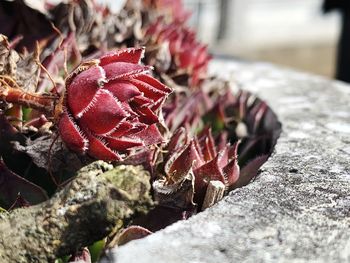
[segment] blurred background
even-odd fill
[[[266,61],[329,77],[333,77],[335,73],[337,40],[339,36],[341,22],[340,14],[336,12],[325,14],[322,10],[323,0],[183,0],[184,3],[193,13],[189,24],[198,31],[199,39],[208,44],[212,53],[222,56],[250,60]],[[119,8],[123,0],[103,0],[114,8]]]
[[[187,0],[186,3],[190,9],[195,11],[192,18],[193,26],[197,28],[201,39],[209,44],[213,53],[224,55],[231,55],[246,59],[267,61],[330,77],[334,75],[337,41],[339,33],[340,17],[338,13],[334,13],[325,15],[322,11],[322,0],[316,0],[215,0]]]

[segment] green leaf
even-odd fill
[[[100,257],[102,253],[105,246],[105,240],[101,240],[96,242],[95,243],[88,247],[91,255],[91,261],[93,262],[97,262],[97,261]]]
[[[30,120],[30,114],[32,110],[31,108],[22,107],[23,119],[23,121],[26,121]]]

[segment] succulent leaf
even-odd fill
[[[183,183],[190,178],[192,173],[194,180],[193,188],[186,191],[193,191],[193,199],[196,204],[201,207],[209,182],[213,180],[219,180],[228,187],[234,184],[239,179],[239,169],[237,161],[237,152],[238,142],[232,146],[228,145],[218,153],[210,128],[205,128],[200,135],[194,137],[188,144],[184,144],[189,136],[183,128],[176,131],[167,146],[168,153],[165,155],[164,168],[160,167],[159,179],[155,181],[153,185],[156,195],[161,196],[165,194],[171,195],[175,200],[175,195],[179,195],[179,191],[183,191]],[[159,197],[161,203],[170,198]],[[191,201],[186,206],[191,207]],[[190,194],[186,192],[181,195]],[[190,200],[188,197],[186,200]]]

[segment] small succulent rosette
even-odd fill
[[[148,26],[145,33],[149,40],[148,46],[151,46],[150,50],[158,50],[158,52],[149,52],[148,60],[156,55],[157,59],[156,69],[163,71],[171,76],[178,84],[186,86],[188,85],[191,88],[198,87],[202,79],[206,77],[208,63],[211,57],[208,53],[207,46],[197,41],[195,32],[183,24],[175,20],[168,24],[163,17],[159,17],[156,21]],[[170,56],[170,62],[164,62],[160,63],[159,60],[164,60],[169,59],[165,55],[161,55],[161,51],[164,54],[164,44],[167,48]],[[187,79],[187,81],[183,81],[183,79]],[[157,66],[159,64],[163,66]]]
[[[237,160],[237,155],[238,141],[232,145],[219,143],[215,142],[210,130],[206,128],[197,136],[191,138],[184,128],[180,128],[174,134],[167,146],[167,149],[163,164],[164,166],[159,168],[159,179],[154,181],[153,186],[157,200],[160,204],[164,204],[185,209],[192,209],[194,205],[201,207],[204,199],[209,182],[213,180],[222,182],[228,188],[238,180],[240,171]],[[168,204],[171,200],[176,203]],[[173,198],[175,194],[178,198]],[[221,145],[219,148],[215,145]]]

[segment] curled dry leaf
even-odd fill
[[[19,55],[16,51],[11,48],[6,36],[0,34],[0,75],[3,77],[7,77],[15,81],[17,86],[28,92],[35,92],[38,81],[40,71],[39,67],[35,61],[39,55],[37,53],[33,53],[25,55]],[[2,85],[0,82],[0,87]]]
[[[11,49],[8,39],[5,35],[0,35],[0,71],[1,75],[8,75],[14,77],[16,74],[17,66],[17,62],[18,62],[20,58],[17,52]]]
[[[70,32],[74,32],[79,35],[86,33],[92,28],[95,19],[94,17],[98,14],[100,10],[96,8],[95,1],[87,0],[80,0],[76,1],[62,1],[57,5],[50,8],[50,13],[53,18],[53,23],[62,31],[66,33],[70,31]]]
[[[108,245],[111,249],[112,248],[116,246],[120,246],[125,244],[133,240],[136,240],[147,236],[151,234],[152,234],[152,232],[145,228],[140,226],[134,225],[132,225],[120,231],[113,239]]]
[[[80,51],[84,56],[89,56],[104,51],[108,48],[121,48],[138,46],[143,37],[143,31],[141,28],[143,23],[140,9],[129,9],[125,8],[114,14],[107,6],[100,5],[97,1],[89,0],[80,0],[78,1],[72,1],[62,2],[56,6],[54,6],[49,10],[52,17],[52,21],[63,33],[73,32],[76,36],[77,43]]]

